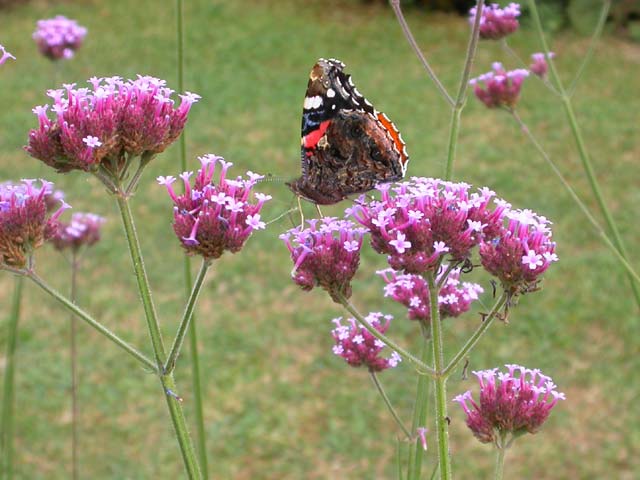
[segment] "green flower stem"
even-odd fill
[[[469,42],[464,66],[459,85],[458,92],[454,104],[452,105],[447,158],[444,180],[451,180],[453,175],[453,165],[455,161],[456,148],[458,143],[461,114],[466,101],[466,94],[468,89],[469,79],[478,44],[480,27],[480,21],[484,4],[484,0],[477,0],[476,5],[476,14]]]
[[[529,70],[529,66],[508,44],[506,36],[505,38],[501,39],[500,43],[504,51],[514,59],[520,66],[522,68]],[[552,84],[547,80],[546,76],[542,76],[534,75],[536,79],[540,81],[551,91],[556,95],[560,97],[560,94]]]
[[[586,54],[577,72],[575,77],[568,88],[568,95],[571,96],[574,94],[577,85],[592,57],[596,46],[601,36],[604,26],[606,22],[611,5],[611,0],[604,0],[603,4],[597,24],[590,41],[590,44]]]
[[[194,284],[186,306],[175,338],[166,362],[164,366],[164,373],[170,373],[174,370],[177,358],[178,357],[189,325],[192,318],[196,303],[208,270],[211,264],[211,260],[207,259],[203,259],[202,263]]]
[[[421,427],[426,427],[427,420],[429,393],[429,378],[425,375],[418,375],[418,379],[416,391],[416,397],[414,405],[412,425],[413,441],[410,446],[409,452],[407,480],[418,480],[421,475],[422,461],[425,455],[420,440],[417,435],[417,429]],[[421,327],[423,331],[420,357],[422,362],[426,363],[431,352],[430,345],[430,335],[427,330],[421,322]]]
[[[375,337],[384,343],[390,348],[394,350],[404,359],[410,362],[419,370],[421,374],[433,377],[435,375],[435,371],[424,362],[417,358],[371,326],[349,301],[342,294],[338,294],[338,298],[345,309],[357,320],[359,324]]]
[[[436,86],[440,93],[451,107],[455,106],[455,102],[449,94],[431,67],[423,54],[414,37],[405,19],[401,9],[400,0],[390,0],[390,3],[405,37],[419,59],[429,76]]]
[[[494,480],[503,480],[504,463],[505,461],[506,447],[497,447],[496,450],[495,471],[494,476]]]
[[[192,383],[196,421],[198,453],[201,471],[204,478],[209,478],[207,456],[201,381],[197,334],[197,324],[193,315],[189,327],[189,351],[192,374]],[[176,0],[176,39],[178,90],[184,92],[184,1]],[[184,256],[184,278],[186,295],[190,294],[192,287],[191,263],[189,257]],[[181,171],[187,171],[186,150],[186,134],[184,130],[179,139],[179,152]]]
[[[369,372],[373,382],[382,398],[384,402],[395,421],[398,426],[404,433],[408,440],[411,440],[411,434],[404,425],[402,421],[393,406],[384,389],[377,376],[375,371],[370,370]]]
[[[582,134],[574,112],[570,97],[567,93],[564,87],[553,60],[550,56],[550,50],[545,37],[535,0],[528,0],[528,3],[533,21],[548,62],[551,76],[556,84],[562,100],[562,104],[570,124],[572,133],[577,146],[582,165],[590,185],[593,194],[597,202],[601,212],[612,235],[615,247],[623,258],[628,262],[628,256],[618,229],[602,195],[599,184],[595,176]],[[635,281],[629,273],[628,276],[637,305],[640,306],[640,283]]]
[[[74,314],[87,323],[100,333],[131,355],[146,367],[156,372],[157,368],[156,364],[142,353],[112,332],[64,296],[51,287],[33,271],[27,271],[25,275],[36,284]]]
[[[536,138],[529,129],[515,110],[509,109],[509,112],[520,127],[521,131],[525,134],[545,161],[550,167],[574,201],[600,236],[606,245],[612,252],[620,262],[627,272],[636,282],[640,282],[640,277],[626,259],[622,255],[610,239],[604,230],[593,216],[586,205],[582,201],[562,174]]]
[[[182,455],[186,471],[190,479],[202,479],[194,448],[187,427],[181,404],[181,399],[177,396],[175,382],[172,374],[164,374],[163,371],[166,360],[166,355],[159,324],[152,298],[150,288],[130,207],[127,196],[119,194],[116,198],[121,215],[142,302],[156,362],[157,369],[160,373],[160,378],[163,390]]]
[[[497,300],[491,310],[483,319],[480,325],[457,354],[453,358],[442,372],[442,375],[446,378],[450,375],[459,364],[475,346],[486,331],[491,325],[498,313],[502,308],[507,300],[507,294],[503,292]]]
[[[430,311],[433,357],[434,367],[437,375],[434,380],[435,390],[436,425],[438,448],[438,461],[440,472],[440,478],[443,480],[450,480],[452,477],[451,463],[449,449],[448,420],[447,408],[446,387],[447,377],[443,375],[444,367],[443,334],[438,301],[439,289],[437,288],[433,272],[429,272],[426,277],[429,290],[430,304]]]
[[[4,472],[3,478],[10,480],[13,475],[13,426],[15,355],[23,285],[23,276],[16,276],[14,279],[14,291],[12,304],[8,321],[7,344],[3,388],[2,411],[0,427],[0,473]]]
[[[77,389],[78,380],[77,367],[77,363],[76,326],[77,320],[75,315],[70,314],[70,345],[71,389],[72,417],[71,427],[72,429],[72,476],[73,480],[79,479],[78,464],[78,422],[79,424]],[[71,277],[70,300],[74,305],[77,301],[77,277],[79,266],[79,258],[77,250],[73,250],[71,264]]]

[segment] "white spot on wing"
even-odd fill
[[[315,109],[319,108],[322,104],[322,100],[321,96],[314,96],[310,97],[305,97],[304,103],[303,105],[304,109]]]
[[[335,91],[331,88],[329,88],[326,93],[327,97],[331,98],[335,97]]]

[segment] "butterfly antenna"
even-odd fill
[[[270,173],[266,173],[262,179],[259,179],[257,183],[270,182],[278,183],[282,183],[286,181],[286,179],[282,177],[274,175]]]

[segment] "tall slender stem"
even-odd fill
[[[421,371],[421,373],[432,377],[435,373],[434,370],[413,355],[379,332],[368,323],[364,318],[346,298],[340,295],[339,298],[340,302],[349,313],[351,313],[358,323],[370,333],[390,348],[394,350],[404,359],[410,362]]]
[[[78,466],[78,428],[79,420],[78,407],[77,388],[78,380],[77,363],[76,322],[76,315],[70,314],[70,356],[71,378],[72,427],[72,476],[73,480],[79,479]],[[79,266],[79,258],[77,250],[72,250],[70,301],[75,304],[77,301],[77,277]]]
[[[625,269],[628,275],[634,278],[636,282],[640,282],[640,278],[628,261],[623,257],[604,230],[593,216],[588,208],[580,198],[563,175],[536,138],[515,110],[510,109],[509,112],[518,124],[525,135],[531,142],[541,156],[550,167],[574,201],[575,202],[607,246],[620,262]]]
[[[412,433],[416,435],[409,449],[408,467],[407,480],[416,480],[420,478],[423,458],[425,454],[420,441],[416,434],[419,427],[426,427],[428,410],[429,391],[429,378],[425,375],[418,375],[412,423]],[[420,337],[422,341],[420,357],[421,361],[427,362],[431,352],[430,345],[430,335],[425,327],[421,323],[421,328],[423,333]]]
[[[412,436],[411,434],[404,425],[398,414],[392,404],[379,380],[377,376],[375,371],[370,370],[369,372],[373,382],[376,387],[384,402],[395,421],[398,426],[404,433],[408,440],[410,440]]]
[[[187,427],[180,398],[176,393],[177,388],[172,374],[165,374],[163,371],[166,360],[166,354],[158,320],[153,301],[135,226],[127,197],[120,194],[116,198],[121,215],[135,274],[149,332],[164,396],[168,407],[187,473],[190,479],[202,479],[201,472]]]
[[[546,40],[535,0],[528,0],[531,15],[548,63],[551,76],[556,84],[562,99],[562,104],[571,128],[583,168],[594,196],[613,238],[613,242],[621,256],[628,262],[628,256],[616,224],[606,204],[592,166],[582,134],[581,129],[577,121],[571,100],[564,87],[553,60],[550,55],[550,50]],[[635,281],[631,275],[627,274],[637,304],[640,308],[640,282]]]
[[[449,363],[446,368],[442,371],[442,375],[446,377],[450,376],[453,371],[466,356],[475,346],[486,331],[491,325],[493,321],[506,302],[507,298],[507,294],[503,292],[497,300],[491,310],[482,320],[480,325],[460,350]]]
[[[438,460],[441,480],[450,480],[452,477],[451,463],[449,451],[448,418],[447,410],[446,387],[447,377],[443,375],[444,368],[443,333],[438,301],[439,291],[437,287],[433,272],[429,272],[426,276],[429,290],[430,306],[430,314],[434,368],[437,375],[434,381],[435,389],[436,424],[438,447]]]
[[[70,311],[121,348],[131,355],[145,366],[155,372],[157,368],[156,364],[142,353],[112,332],[64,296],[51,287],[33,271],[28,271],[26,274],[28,278],[64,306]]]
[[[416,41],[405,19],[401,9],[400,0],[390,0],[390,3],[400,25],[405,37],[412,48],[425,69],[428,75],[434,83],[441,94],[450,106],[455,106],[455,103],[427,61]]]
[[[478,44],[480,27],[480,21],[484,4],[484,0],[477,0],[476,5],[476,14],[468,46],[463,70],[455,102],[452,106],[447,158],[445,169],[445,180],[451,180],[453,173],[453,167],[459,135],[459,131],[461,115],[463,109],[466,101],[466,95],[468,87],[469,79]]]
[[[494,480],[502,480],[503,478],[504,464],[506,451],[506,447],[502,446],[496,448],[496,456],[495,465]]]
[[[164,373],[170,373],[174,370],[176,361],[179,354],[189,325],[193,315],[196,303],[208,270],[211,264],[210,259],[203,259],[202,263],[194,284],[186,306],[174,341],[164,366]]]
[[[13,475],[13,427],[15,356],[19,320],[23,286],[23,276],[16,276],[14,279],[14,290],[12,304],[8,321],[7,344],[3,388],[2,413],[0,427],[0,472],[4,472],[6,480],[10,480]]]

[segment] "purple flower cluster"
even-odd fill
[[[0,263],[17,268],[24,268],[33,251],[54,235],[57,229],[57,219],[65,209],[70,208],[63,200],[57,212],[48,215],[46,196],[53,191],[53,184],[40,179],[40,187],[36,187],[36,180],[26,179],[19,184],[4,183],[0,185]]]
[[[339,302],[339,297],[343,296],[347,298],[351,297],[351,287],[350,283],[359,265],[359,253],[366,230],[358,227],[352,222],[347,220],[341,220],[331,217],[325,217],[320,220],[315,219],[307,221],[309,228],[303,229],[301,227],[292,229],[280,236],[285,243],[290,252],[294,265],[292,276],[295,282],[305,290],[309,290],[319,285],[329,293],[334,301]]]
[[[484,103],[488,108],[505,107],[511,108],[515,106],[519,98],[521,88],[525,78],[529,75],[529,71],[525,69],[518,69],[506,71],[501,63],[495,62],[492,66],[493,70],[478,77],[470,80],[469,84],[473,86],[476,97]]]
[[[52,60],[65,59],[73,58],[74,53],[81,45],[87,33],[87,29],[79,25],[75,20],[71,20],[61,15],[54,17],[55,18],[39,20],[35,31],[33,37],[41,54]]]
[[[358,204],[346,211],[371,232],[371,243],[375,251],[388,255],[388,262],[393,269],[413,274],[421,274],[429,270],[437,270],[446,254],[455,262],[461,262],[469,258],[472,248],[483,240],[496,238],[501,233],[503,212],[507,205],[500,201],[495,209],[490,208],[490,203],[495,193],[485,188],[471,194],[469,184],[448,182],[437,179],[414,177],[411,181],[403,182],[393,187],[387,184],[376,187],[381,191],[381,201],[373,200],[366,203],[361,198]]]
[[[356,367],[364,365],[371,371],[377,372],[397,366],[402,359],[394,350],[388,358],[380,356],[381,351],[385,348],[385,344],[373,336],[370,332],[358,325],[355,319],[349,318],[346,326],[341,323],[342,318],[337,318],[332,321],[336,326],[331,333],[335,341],[333,352],[344,359],[350,365]],[[383,335],[388,329],[392,316],[376,312],[365,316],[365,321]]]
[[[199,158],[201,167],[196,174],[193,185],[189,182],[194,172],[184,172],[180,176],[184,186],[184,194],[177,195],[172,185],[176,180],[174,176],[158,177],[158,183],[165,186],[174,204],[174,218],[173,229],[188,255],[198,254],[207,259],[218,259],[226,250],[237,253],[254,230],[264,229],[266,225],[261,219],[260,212],[263,206],[271,197],[260,193],[254,193],[256,203],[251,203],[250,198],[253,188],[263,176],[247,171],[248,179],[237,178],[231,179],[227,178],[227,172],[232,163],[225,162],[223,158],[208,154]],[[221,166],[217,183],[212,183],[217,165]]]
[[[70,250],[77,251],[84,246],[92,246],[100,240],[100,230],[105,221],[104,217],[91,213],[87,213],[77,212],[72,215],[70,222],[59,222],[59,226],[56,232],[51,239],[52,243],[57,250]]]
[[[503,38],[516,31],[519,27],[519,23],[517,19],[520,15],[520,4],[512,3],[502,9],[499,4],[485,5],[481,12],[479,36],[483,39],[497,40]],[[475,21],[477,8],[474,7],[469,10],[469,22],[472,26]]]
[[[0,65],[4,64],[9,58],[16,60],[15,59],[15,55],[14,57],[11,53],[7,52],[4,46],[0,45],[0,54],[1,52],[0,61]]]
[[[65,89],[51,90],[47,93],[53,100],[52,112],[53,119],[48,117],[49,105],[38,106],[33,109],[39,120],[39,127],[30,131],[28,144],[25,148],[30,155],[61,172],[73,170],[95,171],[100,167],[114,177],[118,177],[127,168],[130,158],[140,156],[148,159],[164,150],[177,139],[184,127],[192,104],[200,97],[192,93],[180,94],[181,102],[177,108],[171,96],[174,91],[167,87],[165,81],[150,76],[140,76],[135,80],[123,80],[119,77],[99,78],[94,77],[88,80],[92,88],[75,88],[75,84],[64,85]]]
[[[505,447],[499,443],[505,434],[517,436],[526,433],[536,433],[548,417],[552,409],[560,399],[565,399],[565,394],[556,391],[556,386],[550,377],[543,375],[538,369],[529,369],[516,365],[506,365],[507,372],[500,372],[496,369],[474,372],[478,379],[480,387],[480,397],[479,404],[475,402],[470,390],[454,398],[463,408],[467,416],[466,423],[476,437],[483,443],[494,442],[500,448]]]
[[[536,285],[540,277],[547,269],[551,263],[558,260],[555,250],[555,244],[552,240],[552,233],[549,227],[551,223],[545,217],[540,216],[529,210],[509,210],[504,213],[508,223],[500,236],[492,241],[484,242],[480,247],[480,256],[483,267],[490,273],[499,278],[505,290],[513,294],[526,292]]]
[[[429,290],[426,280],[419,275],[405,274],[399,274],[392,269],[387,269],[377,272],[387,283],[384,290],[385,295],[407,307],[409,319],[430,322],[430,311]],[[439,292],[438,300],[439,310],[441,317],[456,317],[469,310],[471,303],[479,298],[479,294],[483,292],[483,288],[478,284],[466,282],[460,282],[460,269],[452,269],[448,274]],[[437,277],[438,282],[442,281],[442,277],[447,270],[442,266]]]
[[[541,78],[545,78],[548,72],[548,65],[546,59],[545,53],[535,53],[531,55],[532,62],[529,68],[531,73]],[[549,57],[552,58],[556,55],[552,52],[549,52]]]

